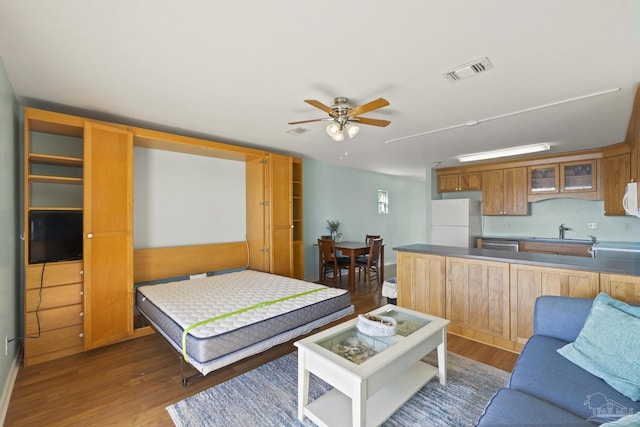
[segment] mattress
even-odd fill
[[[186,353],[189,362],[195,366],[206,365],[248,348],[265,350],[269,341],[276,343],[293,337],[353,312],[348,291],[291,278],[248,270],[194,279],[138,287],[136,294],[136,303],[139,310],[174,347]]]

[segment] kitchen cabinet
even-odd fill
[[[523,344],[533,335],[533,316],[535,301],[540,295],[553,295],[586,298],[594,298],[599,291],[599,273],[583,271],[515,264],[510,264],[511,341]]]
[[[604,158],[603,161],[604,214],[608,216],[621,215],[625,215],[625,211],[622,205],[622,200],[625,193],[626,185],[631,180],[630,154],[621,154]]]
[[[451,321],[449,328],[450,332],[476,339],[481,336],[484,342],[505,344],[510,338],[509,279],[509,264],[496,262],[446,257],[446,318]]]
[[[446,265],[444,256],[433,255],[404,252],[398,252],[397,279],[398,302],[400,306],[440,317],[445,317],[445,273]]]
[[[512,168],[487,171],[482,173],[483,211],[484,215],[528,215],[527,193],[526,186],[526,168],[522,167]]]
[[[630,162],[631,169],[630,173],[631,179],[636,182],[640,182],[640,130],[635,137],[635,139],[631,145]]]
[[[598,163],[596,159],[578,161],[544,164],[528,167],[528,187],[529,201],[535,201],[558,197],[578,197],[588,199],[595,200],[600,198],[600,190],[598,184]]]
[[[438,192],[472,191],[477,191],[481,190],[481,174],[478,172],[469,172],[467,173],[458,173],[438,175],[437,179],[438,185]]]
[[[635,305],[640,304],[640,276],[623,275],[610,273],[600,273],[600,285],[601,291],[605,292],[613,298]]]
[[[509,262],[441,255],[429,245],[425,245],[425,252],[416,251],[416,245],[411,245],[409,252],[397,247],[398,261],[398,305],[429,313],[436,314],[440,306],[433,301],[445,301],[444,314],[437,314],[451,321],[448,332],[511,351],[520,351],[533,332],[533,315],[536,298],[543,295],[552,295],[583,298],[593,298],[601,291],[630,304],[640,304],[640,276],[631,274],[620,274],[574,269],[521,264],[518,256]],[[506,251],[503,258],[510,258]],[[442,262],[446,264],[442,274]],[[441,284],[444,279],[444,292]],[[435,291],[437,298],[432,296]]]

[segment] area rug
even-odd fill
[[[315,426],[308,418],[303,422],[297,421],[297,353],[293,352],[262,366],[188,398],[166,408],[177,427],[227,426]],[[472,426],[481,414],[485,406],[495,391],[506,384],[509,373],[455,354],[448,353],[448,383],[443,387],[436,377],[425,386],[411,399],[385,422],[382,426],[447,426]],[[312,375],[308,395],[310,402],[333,388]],[[435,351],[424,360],[435,364]]]

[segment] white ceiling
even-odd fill
[[[291,154],[350,167],[424,179],[425,171],[439,161],[443,166],[456,164],[455,155],[549,141],[554,152],[565,152],[623,142],[640,73],[640,2],[629,0],[406,0],[401,2],[350,0],[301,1],[297,0],[182,1],[164,0],[56,0],[0,0],[0,55],[20,104],[84,114]],[[308,132],[298,136],[285,133],[289,122],[323,117],[327,114],[302,102],[312,98],[331,106],[335,96],[346,96],[354,106],[384,96],[391,105],[362,116],[391,120],[389,127],[362,126],[357,138],[334,143],[325,133],[326,122],[304,124]],[[532,108],[616,88],[621,90],[482,123],[389,143],[385,141]],[[487,55],[495,69],[455,82],[447,81],[441,73]]]

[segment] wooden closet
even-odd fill
[[[302,161],[291,157],[188,137],[35,109],[24,108],[25,174],[24,198],[25,250],[25,316],[24,365],[28,366],[153,332],[148,327],[134,328],[134,282],[145,280],[144,266],[164,248],[152,249],[153,255],[133,249],[133,146],[213,157],[244,162],[246,173],[246,223],[247,241],[185,248],[184,258],[203,263],[194,268],[219,268],[250,265],[252,269],[303,278],[302,207]],[[38,210],[83,212],[83,259],[29,264],[29,212]],[[208,252],[200,257],[194,255],[213,248],[225,254],[209,264]],[[190,266],[185,266],[185,275],[190,273]]]

